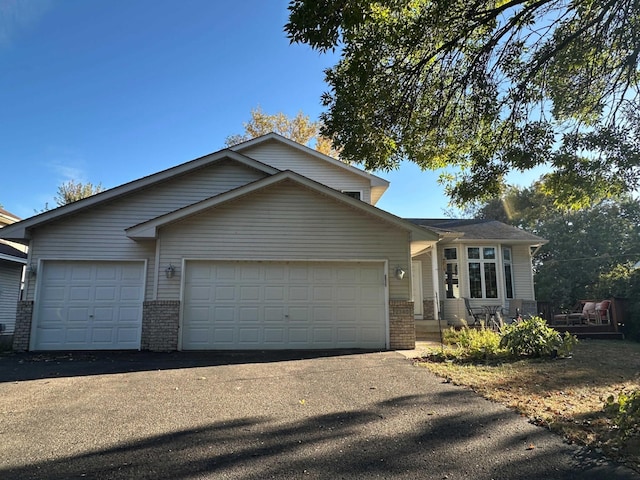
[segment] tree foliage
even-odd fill
[[[54,199],[59,207],[79,200],[88,197],[105,190],[101,183],[96,185],[95,185],[90,182],[84,183],[71,180],[64,182],[58,186],[57,193]]]
[[[291,41],[305,43],[320,51],[341,48],[340,62],[325,72],[330,90],[321,98],[328,110],[321,116],[323,134],[333,139],[344,160],[362,162],[369,169],[394,169],[405,158],[428,170],[455,166],[460,173],[446,178],[452,200],[458,204],[501,194],[507,172],[527,170],[540,164],[550,166],[545,193],[554,195],[557,203],[575,208],[637,189],[640,180],[638,56],[640,52],[640,3],[634,0],[321,0],[291,0],[289,21],[284,27]]]
[[[312,146],[321,153],[332,156],[337,158],[339,152],[333,148],[331,139],[320,134],[321,123],[312,121],[301,111],[294,117],[289,117],[281,112],[271,115],[265,113],[260,107],[251,110],[251,119],[243,124],[245,130],[244,134],[236,134],[226,137],[225,146],[232,146],[254,138],[274,132],[303,145]]]

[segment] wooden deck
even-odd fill
[[[577,336],[580,339],[588,338],[597,339],[615,339],[620,340],[624,339],[624,334],[616,329],[614,325],[606,324],[597,325],[591,324],[588,325],[584,324],[569,325],[562,324],[560,325],[549,325],[553,328],[562,333],[567,332]]]

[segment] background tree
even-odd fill
[[[105,190],[101,183],[94,186],[91,182],[84,183],[73,180],[70,180],[58,186],[57,193],[54,199],[55,199],[57,205],[62,206],[79,200],[88,197]]]
[[[291,118],[281,112],[271,115],[264,113],[260,107],[251,110],[251,119],[243,125],[246,131],[242,134],[235,134],[227,137],[224,144],[228,147],[273,132],[277,133],[298,143],[314,148],[324,154],[337,158],[339,152],[332,147],[331,139],[320,134],[321,123],[310,120],[309,116],[299,112],[296,116]]]
[[[368,169],[394,169],[405,158],[428,170],[456,166],[461,174],[446,178],[450,195],[455,203],[496,196],[503,191],[505,175],[511,171],[523,171],[544,163],[552,169],[545,183],[546,193],[554,195],[556,203],[576,208],[637,189],[640,179],[638,58],[640,51],[640,3],[634,0],[506,0],[446,0],[290,0],[290,17],[285,29],[291,41],[305,43],[320,51],[341,48],[341,61],[325,72],[330,91],[323,95],[322,134],[332,138],[344,161],[363,162]]]

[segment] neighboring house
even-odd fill
[[[11,343],[14,331],[16,316],[16,308],[20,297],[22,276],[27,256],[25,246],[21,244],[0,240],[0,347]],[[0,207],[0,228],[1,228],[19,221],[19,218]]]
[[[441,276],[443,245],[463,245],[461,233],[406,221],[374,206],[390,184],[384,180],[272,133],[171,168],[19,222],[0,232],[0,237],[30,245],[24,300],[19,301],[14,349],[19,350],[126,349],[173,350],[357,348],[384,349],[414,348],[415,339],[414,297],[418,298],[416,310],[432,309],[417,316],[435,327],[436,298],[444,299],[445,289]],[[529,246],[509,238],[491,241],[501,252],[512,247],[514,278],[529,277],[529,284],[514,283],[514,295],[533,301]],[[507,300],[502,292],[494,301]],[[475,239],[473,245],[490,245]]]

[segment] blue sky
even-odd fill
[[[336,55],[320,55],[305,46],[290,45],[282,29],[287,20],[288,0],[0,0],[0,161],[4,174],[0,205],[24,219],[53,201],[58,185],[72,179],[112,187],[221,149],[227,136],[243,131],[242,123],[249,119],[251,109],[259,106],[267,113],[283,112],[292,116],[301,110],[315,120],[321,111],[320,96],[325,90],[323,69],[336,63]],[[378,174],[392,183],[390,188],[377,206],[403,217],[442,217],[448,202],[434,172],[421,172],[414,164],[405,164],[399,171]]]

